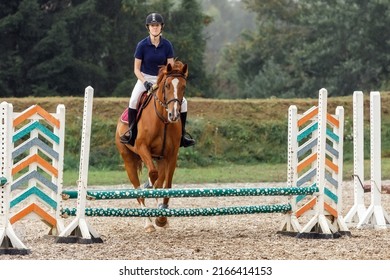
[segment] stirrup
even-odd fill
[[[130,128],[129,130],[128,130],[121,136],[120,137],[120,142],[124,144],[130,144],[131,140],[132,132]]]
[[[180,147],[188,147],[192,146],[196,144],[196,142],[189,133],[185,132],[182,136],[181,140]],[[188,137],[185,136],[189,135],[188,136]]]

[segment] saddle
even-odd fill
[[[138,101],[137,106],[137,112],[136,123],[137,123],[141,116],[143,109],[147,106],[151,99],[152,95],[146,91],[142,93]],[[126,108],[122,114],[120,119],[123,123],[127,123],[128,125],[128,109],[130,108]]]

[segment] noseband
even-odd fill
[[[166,98],[166,94],[165,90],[167,82],[166,82],[168,77],[172,77],[183,78],[185,81],[186,79],[186,78],[184,74],[178,72],[174,72],[167,75],[166,76],[164,80],[164,86],[162,90],[163,94],[163,98],[164,100],[162,101],[159,99],[156,93],[156,91],[153,92],[153,95],[155,100],[154,104],[155,106],[155,110],[160,119],[165,123],[168,123],[168,120],[163,117],[156,109],[156,100],[167,112],[168,110],[168,105],[173,102],[178,102],[181,107],[182,101],[177,98],[173,98],[167,101]]]

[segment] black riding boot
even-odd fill
[[[187,112],[182,113],[180,114],[182,126],[182,135],[181,140],[180,147],[187,147],[195,145],[195,140],[190,137],[190,135],[186,135],[185,127],[186,123],[187,116]]]
[[[137,110],[135,109],[129,108],[128,110],[128,114],[129,130],[124,133],[120,138],[121,143],[128,144],[134,146],[135,141],[137,133],[137,127],[136,122]]]

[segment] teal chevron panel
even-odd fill
[[[339,141],[339,136],[332,131],[333,130],[327,129],[326,128],[326,132],[327,136],[328,136],[332,139],[338,143]]]
[[[46,127],[39,122],[40,121],[35,121],[17,133],[13,136],[13,142],[15,142],[31,132],[32,131],[36,129],[40,130],[43,133],[58,144],[60,140],[58,136],[56,135]]]
[[[54,209],[56,209],[57,205],[57,202],[50,197],[38,188],[35,186],[33,186],[33,187],[22,193],[11,201],[10,204],[10,206],[11,208],[15,206],[21,202],[29,197],[34,195],[38,197],[47,204]]]
[[[298,134],[297,139],[298,142],[305,138],[309,135],[314,131],[318,129],[318,122],[316,122],[312,124],[304,129]]]
[[[338,202],[338,196],[332,192],[332,191],[327,188],[324,188],[324,194],[331,199],[337,204]]]

